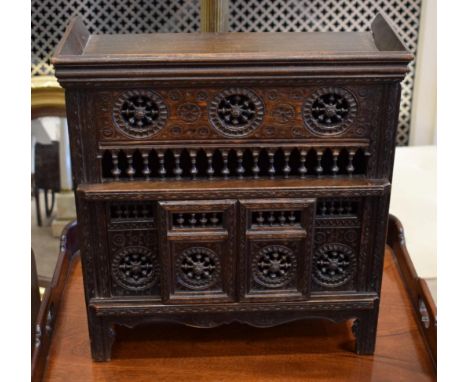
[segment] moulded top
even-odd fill
[[[384,17],[378,14],[371,25],[371,32],[365,32],[245,33],[168,33],[109,35],[90,35],[80,18],[76,17],[72,20],[56,50],[52,63],[56,66],[58,79],[68,68],[93,69],[97,68],[134,66],[138,65],[160,67],[183,65],[212,65],[218,63],[225,66],[256,64],[282,64],[300,65],[321,64],[329,62],[348,64],[382,64],[399,65],[402,72],[412,57]]]

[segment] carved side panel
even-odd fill
[[[305,299],[309,288],[308,277],[313,244],[312,242],[313,220],[315,208],[315,199],[254,199],[250,200],[241,200],[240,220],[239,255],[240,299],[246,301],[281,300]]]
[[[315,245],[314,254],[312,258],[312,293],[320,293],[324,291],[353,291],[358,289],[359,277],[363,277],[362,268],[367,258],[360,250],[361,246],[361,233],[363,202],[364,198],[339,198],[335,199],[319,199],[317,203],[316,228],[314,237]]]
[[[236,232],[235,207],[237,203],[233,200],[211,200],[195,202],[191,201],[160,202],[160,232],[162,263],[164,302],[169,303],[196,303],[234,301],[235,297]]]
[[[108,253],[106,263],[110,273],[111,292],[113,296],[136,296],[147,295],[160,298],[161,271],[160,258],[157,240],[157,233],[155,223],[155,203],[149,202],[140,203],[136,202],[108,202],[103,216],[107,216],[108,242]]]

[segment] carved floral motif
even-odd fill
[[[155,283],[159,276],[159,267],[156,259],[151,250],[142,246],[134,246],[132,247],[126,247],[119,251],[114,257],[112,263],[112,276],[117,283],[124,288],[131,290],[141,290],[149,288]]]
[[[123,93],[115,104],[113,110],[113,115],[114,121],[118,128],[127,135],[134,137],[148,137],[160,131],[165,124],[168,115],[167,108],[160,96],[153,92],[144,90],[134,90]]]
[[[318,284],[329,287],[336,287],[344,284],[351,279],[355,272],[356,264],[356,257],[352,248],[342,244],[334,243],[329,243],[323,245],[316,250],[313,261],[314,270],[313,273],[314,279]]]
[[[292,250],[282,245],[270,245],[261,249],[254,258],[253,263],[254,278],[261,285],[271,288],[277,288],[287,285],[294,276],[296,272],[296,259]]]
[[[305,102],[303,106],[303,118],[306,126],[311,132],[323,135],[332,135],[341,133],[347,129],[353,121],[356,115],[356,102],[353,96],[346,90],[339,88],[322,88],[316,92],[309,98]]]
[[[187,122],[193,122],[197,121],[200,117],[201,113],[201,109],[200,108],[197,104],[193,103],[184,103],[177,108],[177,115],[183,120]]]
[[[183,251],[178,257],[176,263],[178,281],[187,288],[197,290],[209,288],[217,282],[220,275],[220,264],[219,259],[216,253],[210,249],[205,247],[192,247]]]
[[[243,136],[247,135],[258,128],[263,119],[264,109],[263,103],[257,95],[252,90],[235,88],[226,90],[217,95],[211,104],[209,113],[211,122],[216,129],[223,134],[229,136]]]

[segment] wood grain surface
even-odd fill
[[[434,381],[436,377],[417,325],[416,317],[390,250],[386,252],[376,351],[374,356],[359,356],[352,352],[354,344],[350,323],[336,324],[325,321],[300,321],[267,329],[260,329],[238,324],[234,324],[211,329],[198,329],[170,324],[162,324],[132,329],[118,328],[111,362],[97,363],[92,361],[90,352],[80,262],[76,261],[70,276],[70,281],[65,290],[50,351],[50,356],[44,381],[133,381],[297,381]]]

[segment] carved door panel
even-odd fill
[[[246,301],[281,300],[298,300],[307,298],[309,287],[309,277],[311,257],[313,249],[313,223],[315,211],[315,199],[255,199],[255,200],[240,200],[240,241],[239,245],[240,267],[240,299]]]
[[[208,201],[169,201],[160,203],[161,218],[159,231],[160,235],[163,275],[162,293],[164,301],[168,303],[193,303],[233,301],[235,293],[235,228],[235,210],[236,202],[232,200],[210,200]]]

